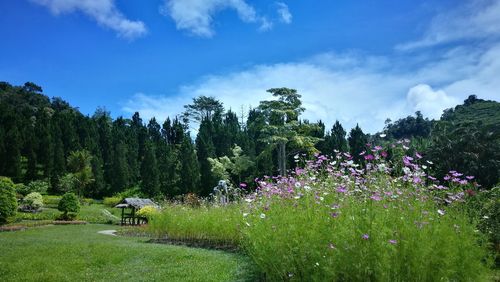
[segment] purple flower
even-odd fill
[[[346,187],[344,186],[339,186],[336,191],[340,193],[346,193],[347,191]]]
[[[413,181],[415,184],[419,184],[422,183],[422,179],[419,177],[415,177],[414,176]]]
[[[245,183],[240,183],[240,187],[242,188],[246,188],[247,186],[247,184]]]
[[[466,179],[471,180],[475,178],[474,176],[466,176]]]
[[[368,240],[369,239],[369,235],[367,234],[363,234],[362,237],[363,240]]]
[[[397,240],[394,240],[392,239],[388,241],[390,242],[388,243],[393,244],[397,244]]]
[[[366,160],[373,160],[374,158],[375,157],[371,154],[367,155],[363,158]]]
[[[415,154],[416,158],[421,159],[422,157],[417,151]]]
[[[379,154],[384,158],[386,158],[388,155],[389,154],[385,151],[383,151]]]
[[[332,218],[334,218],[338,217],[338,213],[334,212],[330,214]]]
[[[370,197],[372,200],[376,201],[380,201],[383,199],[378,195],[374,195]]]

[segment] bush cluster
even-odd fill
[[[22,210],[25,211],[29,211],[34,212],[32,211],[37,211],[43,207],[43,198],[41,194],[37,192],[32,192],[25,196],[22,202]]]
[[[73,193],[65,193],[59,202],[58,206],[58,210],[64,213],[59,217],[59,219],[66,220],[74,220],[80,210],[80,203],[77,196]]]
[[[15,216],[17,208],[17,203],[15,187],[14,183],[10,179],[6,177],[0,177],[0,224],[8,222],[11,218]]]

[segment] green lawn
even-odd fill
[[[29,229],[25,231],[7,232],[0,233],[0,281],[164,281],[247,281],[252,280],[252,266],[248,259],[242,255],[208,250],[158,244],[146,243],[146,239],[121,237],[98,234],[97,231],[116,228],[118,226],[102,225],[86,225],[80,226],[48,226]]]

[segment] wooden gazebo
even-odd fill
[[[147,222],[146,218],[138,216],[136,213],[137,211],[146,206],[157,206],[151,199],[131,198],[126,198],[119,204],[114,207],[122,209],[121,216],[121,225],[139,225]],[[126,212],[125,209],[130,209]]]

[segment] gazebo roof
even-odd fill
[[[140,209],[146,206],[157,206],[151,199],[133,198],[125,198],[121,203],[115,206],[117,208],[128,208],[133,207],[137,209]]]

